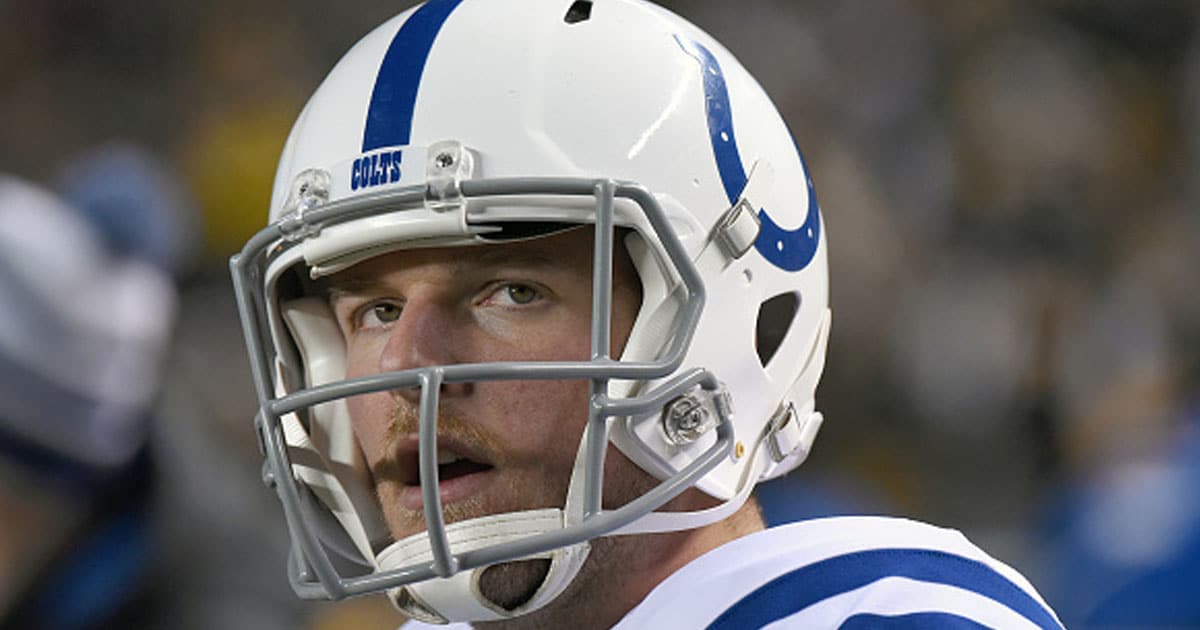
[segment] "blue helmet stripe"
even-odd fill
[[[697,60],[701,67],[705,97],[708,130],[717,166],[730,205],[737,201],[748,180],[737,145],[727,85],[715,56],[699,42],[676,35],[676,40],[685,52]],[[820,235],[820,216],[811,177],[807,180],[808,194],[808,208],[804,223],[795,230],[784,229],[773,220],[765,208],[758,209],[762,226],[754,247],[766,260],[787,271],[798,271],[806,267],[815,255]],[[807,168],[797,146],[797,153],[807,175]]]
[[[819,208],[812,179],[806,163],[793,135],[793,142],[806,177],[807,193],[807,213],[804,223],[795,230],[787,230],[778,225],[764,210],[760,210],[761,228],[754,247],[766,258],[787,271],[798,271],[806,267],[814,257],[818,246],[821,226],[819,214]]]
[[[705,97],[708,129],[719,173],[730,204],[736,202],[747,182],[747,178],[736,143],[727,87],[722,71],[716,59],[708,49],[698,42],[676,35],[676,40],[685,51],[700,63]]]
[[[725,611],[709,626],[709,630],[730,630],[761,627],[789,616],[827,599],[893,576],[954,586],[980,594],[1004,605],[1043,630],[1061,630],[1062,626],[1042,604],[1024,590],[984,563],[949,553],[925,549],[900,549],[867,550],[833,557],[795,570],[775,578],[744,597]]]
[[[400,28],[386,52],[376,79],[365,124],[362,147],[363,153],[384,147],[409,145],[418,88],[429,53],[443,24],[462,0],[430,0],[412,14]]]

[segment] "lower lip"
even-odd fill
[[[461,476],[452,479],[440,481],[438,485],[439,495],[443,505],[451,504],[481,492],[484,488],[493,478],[496,469],[490,469],[483,471]],[[423,510],[424,502],[420,486],[405,486],[401,491],[398,498],[401,507],[414,511]]]

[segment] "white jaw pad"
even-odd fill
[[[552,562],[540,588],[528,602],[512,610],[501,608],[485,598],[479,590],[479,578],[487,566],[460,572],[448,578],[439,578],[388,590],[389,599],[403,612],[420,620],[437,623],[502,620],[526,614],[547,604],[560,594],[575,577],[587,556],[589,546],[586,542],[522,559],[546,558]],[[559,509],[540,509],[478,518],[446,526],[446,534],[452,550],[456,554],[480,549],[563,529],[563,511]],[[390,545],[377,556],[377,566],[384,571],[433,561],[428,533],[422,532]],[[418,603],[432,612],[434,616],[400,605],[405,590]]]
[[[306,431],[295,414],[285,416],[283,423],[296,474],[332,513],[354,542],[365,561],[371,559],[373,543],[387,539],[387,529],[376,503],[364,460],[353,433],[348,410],[343,399],[317,405],[310,410],[311,426]],[[282,316],[303,359],[307,384],[312,386],[335,382],[345,378],[344,347],[333,317],[325,300],[313,296],[288,302],[282,306]]]

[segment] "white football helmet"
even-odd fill
[[[695,528],[720,520],[742,505],[758,481],[783,474],[803,462],[822,419],[813,406],[829,330],[825,234],[809,175],[788,129],[764,91],[729,52],[704,32],[662,8],[637,0],[431,0],[384,23],[353,47],[326,78],[298,117],[279,162],[268,225],[230,262],[260,402],[256,425],[266,457],[264,476],[283,502],[293,542],[291,580],[300,596],[337,598],[385,589],[408,615],[435,622],[501,619],[530,612],[552,600],[572,581],[595,537]],[[325,300],[304,292],[312,281],[386,252],[413,247],[480,245],[536,236],[564,223],[596,225],[593,361],[432,366],[347,380],[343,341]],[[591,380],[591,403],[565,505],[560,508],[492,515],[446,525],[438,496],[436,414],[441,383],[519,378]],[[403,541],[390,540],[350,426],[345,398],[361,393],[420,387],[420,463],[427,531]],[[642,282],[643,303],[621,357],[608,357],[613,238],[622,236]],[[488,565],[525,558],[548,558],[551,569],[534,598],[508,610],[480,594],[477,575]],[[601,472],[608,443],[662,482],[653,491],[617,509],[601,509]],[[658,510],[665,502],[692,486],[723,502],[712,510],[683,513]]]

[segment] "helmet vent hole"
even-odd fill
[[[756,348],[761,365],[765,368],[777,352],[791,327],[798,310],[799,298],[797,294],[793,292],[779,294],[767,300],[761,304],[756,325]]]
[[[576,0],[569,8],[563,20],[568,24],[574,24],[589,20],[593,3],[589,0]]]

